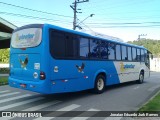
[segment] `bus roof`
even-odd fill
[[[28,24],[30,25],[26,25],[18,28],[13,31],[14,32],[18,31],[22,29],[30,28],[37,27],[41,28],[42,27],[52,28],[53,29],[67,32],[79,35],[86,37],[93,38],[94,39],[98,39],[106,41],[115,42],[113,43],[121,44],[129,46],[141,48],[146,49],[145,47],[132,44],[124,42],[118,41],[112,39],[99,37],[100,36],[96,36],[86,33],[85,33],[78,31],[73,30],[61,27],[55,25],[47,24]]]
[[[50,28],[56,29],[57,30],[64,31],[75,34],[84,36],[85,37],[89,37],[95,39],[99,39],[112,42],[120,44],[123,44],[128,46],[137,47],[141,48],[146,49],[145,47],[132,44],[124,42],[118,41],[112,39],[108,39],[97,36],[92,35],[87,33],[85,33],[78,31],[73,30],[61,27],[49,24],[44,24],[44,25],[49,27]]]

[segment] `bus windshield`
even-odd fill
[[[40,28],[28,28],[26,29],[22,29],[13,33],[11,42],[11,46],[14,48],[23,48],[34,47],[38,46],[41,42],[42,36],[42,29]]]

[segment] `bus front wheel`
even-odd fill
[[[105,77],[102,75],[98,75],[96,78],[93,91],[95,92],[93,93],[99,94],[103,93],[105,89]]]
[[[138,83],[141,84],[144,82],[144,75],[142,71],[139,75],[139,78]]]

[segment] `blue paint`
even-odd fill
[[[51,28],[76,34],[81,35],[88,37],[96,38],[98,38],[93,36],[75,31],[66,29],[51,25],[45,24],[42,26],[41,24],[42,30],[42,39],[41,43],[37,46],[32,48],[27,48],[24,50],[16,48],[11,47],[10,58],[10,63],[12,67],[9,69],[11,70],[9,78],[9,84],[10,86],[22,89],[27,90],[33,91],[45,94],[59,93],[66,92],[72,92],[84,90],[88,89],[92,89],[94,87],[94,83],[96,78],[99,73],[104,73],[106,76],[106,85],[120,84],[120,81],[113,61],[90,60],[66,60],[62,59],[58,60],[52,57],[50,53],[49,46],[49,28]],[[28,62],[25,70],[21,65],[19,59],[20,59],[24,62],[26,58],[26,56],[28,57]],[[83,72],[79,72],[77,68],[77,66],[81,66],[82,64],[83,62],[85,65]],[[23,35],[20,39],[24,39],[31,38],[35,35],[32,35],[28,34],[27,36]],[[41,72],[44,72],[46,77],[44,80],[41,80],[40,77]],[[35,63],[38,63],[40,65],[40,69],[35,69]],[[126,65],[125,68],[130,68],[135,67],[132,65]],[[34,78],[34,73],[38,74],[38,78]],[[19,85],[24,84],[27,86],[23,88]],[[28,28],[34,28],[33,25],[29,25]],[[55,67],[56,68],[56,72],[54,72]],[[21,27],[17,29],[21,30]]]

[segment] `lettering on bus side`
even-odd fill
[[[125,64],[125,66],[123,62],[120,63],[120,68],[121,72],[122,72],[127,69],[134,69],[135,67],[135,65],[131,64]]]

